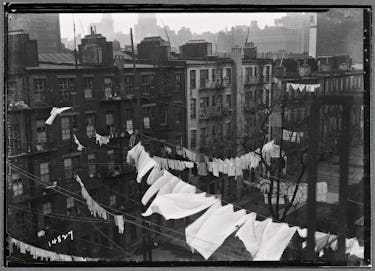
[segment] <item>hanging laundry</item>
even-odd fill
[[[220,159],[217,160],[218,166],[218,171],[224,173],[224,161]]]
[[[169,154],[171,154],[172,153],[172,149],[170,147],[166,146],[164,146],[164,150]]]
[[[108,144],[110,140],[108,136],[102,136],[96,133],[96,144],[100,143],[99,144],[100,146],[104,144]]]
[[[218,177],[219,177],[219,167],[217,159],[214,158],[212,164],[212,168],[213,176]]]
[[[223,174],[228,174],[229,163],[230,163],[229,159],[227,158],[226,158],[223,163]]]
[[[186,242],[190,247],[193,242],[203,224],[214,211],[221,207],[222,207],[221,201],[218,201],[215,203],[210,207],[209,207],[207,211],[185,229],[186,241]]]
[[[75,177],[76,181],[80,184],[81,188],[81,194],[82,196],[86,201],[88,208],[93,216],[95,217],[97,216],[106,220],[107,220],[107,214],[106,210],[102,207],[94,200],[92,198],[87,191],[79,176],[77,174]]]
[[[197,234],[193,237],[193,241],[189,245],[199,252],[207,260],[217,249],[225,240],[227,237],[235,231],[238,224],[246,214],[246,211],[242,209],[236,212],[234,212],[232,203],[213,211],[211,215],[207,217],[199,229]]]
[[[152,185],[155,181],[163,175],[163,171],[160,167],[159,164],[156,164],[150,173],[146,181],[148,185]],[[153,157],[154,159],[156,158],[154,157]]]
[[[331,242],[334,242],[337,238],[337,236],[332,234],[316,231],[315,234],[315,251],[317,252],[322,256],[326,247],[330,247],[335,245]],[[302,243],[302,248],[305,248],[307,245],[307,241],[306,241]]]
[[[192,185],[185,182],[181,180],[182,181],[179,181],[173,189],[171,193],[195,193],[196,191],[196,190],[195,186]]]
[[[67,110],[71,109],[71,107],[64,107],[60,108],[56,107],[53,107],[50,113],[50,117],[45,121],[45,124],[50,125],[52,125],[53,122],[56,117],[63,112]]]
[[[189,161],[185,161],[185,164],[186,168],[190,168],[188,169],[194,168],[194,163]]]
[[[289,225],[285,223],[279,223],[269,222],[266,226],[263,232],[261,242],[258,250],[253,259],[255,261],[279,261],[286,247],[289,243],[296,231],[298,227],[289,227]]]
[[[142,150],[144,150],[144,149],[140,142],[130,150],[128,151],[127,156],[127,162],[128,164],[132,164],[136,165],[138,164],[138,160],[140,156]]]
[[[197,163],[197,167],[198,175],[203,176],[207,176],[208,174],[207,170],[207,166],[205,162],[199,162],[201,163]]]
[[[156,165],[157,165],[154,159],[151,158],[148,152],[147,153],[142,145],[138,161],[138,163],[136,163],[136,168],[138,173],[136,179],[138,183],[140,183],[142,179],[143,176],[151,169]]]
[[[275,223],[269,218],[261,222],[254,220],[254,217],[251,217],[239,230],[236,235],[244,244],[246,248],[250,253],[253,257],[253,261],[279,261],[282,254],[298,227],[290,227],[284,223]]]
[[[166,170],[164,170],[162,175],[150,186],[143,196],[141,200],[141,201],[143,205],[146,205],[151,198],[156,194],[158,193],[158,192],[164,185],[170,181],[178,177],[176,177]]]
[[[236,177],[244,175],[243,174],[241,165],[241,161],[240,158],[236,157],[234,160],[235,170],[235,175]]]
[[[46,231],[42,230],[38,232],[37,235],[38,237],[42,237],[45,236],[45,232]]]
[[[261,238],[263,234],[265,228],[267,224],[271,222],[271,219],[267,219],[261,222],[254,220],[256,219],[256,215],[254,212],[253,215],[248,218],[248,219],[237,232],[235,236],[239,238],[243,243],[248,252],[252,255],[253,259],[256,254],[258,250],[261,243]]]
[[[236,170],[235,163],[232,157],[230,160],[229,158],[228,169],[228,176],[236,176]]]
[[[293,90],[298,91],[296,90],[300,90],[300,84],[291,83],[290,85],[292,86]]]
[[[164,169],[169,170],[168,161],[168,159],[162,158],[161,159],[161,167]]]
[[[132,133],[134,132],[132,130],[131,133],[132,134],[128,133],[131,135],[129,140],[129,144],[128,144],[130,148],[134,147],[135,143],[136,143],[137,135]]]
[[[121,215],[115,215],[114,218],[115,225],[117,226],[120,234],[123,234],[124,232],[124,217]]]
[[[41,260],[52,261],[50,262],[61,261],[69,262],[72,261],[80,261],[84,262],[91,261],[99,261],[102,259],[96,258],[90,258],[74,256],[69,255],[61,254],[43,249],[27,244],[14,238],[9,237],[11,238],[7,238],[7,240],[9,244],[9,251],[11,255],[13,252],[13,245],[19,248],[21,253],[24,254],[27,252],[35,259],[40,258]]]
[[[169,169],[175,170],[175,165],[174,160],[170,159],[167,159]]]
[[[282,138],[283,140],[293,142],[300,143],[300,142],[303,137],[304,132],[297,132],[289,131],[284,129],[283,132]]]
[[[177,184],[182,181],[178,178],[179,177],[173,176],[173,178],[163,185],[157,193],[157,196],[162,196],[160,195],[168,194],[172,193],[172,192]]]
[[[183,156],[183,148],[180,146],[176,146],[176,151],[177,155],[182,156]]]
[[[183,147],[183,155],[184,157],[189,159],[191,161],[195,162],[197,161],[197,157],[196,153],[193,152]]]
[[[207,165],[207,170],[208,172],[212,172],[213,171],[213,167],[212,162],[208,162],[206,163]]]
[[[219,200],[212,196],[206,197],[206,193],[195,194],[187,193],[176,193],[174,194],[167,194],[156,197],[149,207],[146,212],[141,215],[145,216],[149,216],[154,213],[158,213],[163,216],[166,220],[173,219],[178,219],[186,217],[192,215],[210,207],[212,205],[219,201]]]
[[[81,150],[85,147],[82,145],[81,144],[76,136],[76,135],[73,134],[73,136],[75,144],[77,144],[77,150],[79,151],[83,151]]]

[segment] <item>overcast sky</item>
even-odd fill
[[[207,32],[205,31],[215,32],[238,25],[249,25],[251,20],[257,20],[260,27],[262,28],[266,25],[270,26],[274,24],[274,19],[279,18],[286,15],[286,13],[157,13],[157,22],[159,26],[168,25],[170,29],[177,31],[183,26],[189,28],[193,32],[198,33]],[[129,28],[136,24],[137,20],[137,13],[114,13],[112,16],[114,20],[114,28],[115,32],[129,33]],[[76,13],[74,16],[77,34],[82,33],[82,27],[86,34],[88,34],[88,25],[91,23],[100,22],[103,15],[102,13]],[[61,36],[64,38],[73,39],[73,14],[60,14]]]

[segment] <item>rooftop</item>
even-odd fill
[[[39,63],[45,63],[64,64],[75,64],[75,59],[73,54],[71,53],[39,53],[38,55],[38,59]]]

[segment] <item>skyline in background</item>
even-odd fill
[[[200,34],[206,32],[210,32],[214,33],[225,29],[230,30],[231,26],[242,25],[250,25],[250,21],[257,20],[260,28],[264,28],[266,26],[274,26],[274,19],[275,19],[285,16],[287,13],[155,13],[157,18],[157,24],[160,26],[167,26],[172,30],[177,31],[183,27],[188,28],[194,33]],[[109,13],[75,13],[74,16],[76,34],[83,34],[87,35],[89,32],[89,25],[92,24],[99,23],[104,15]],[[137,17],[139,13],[110,13],[114,21],[114,31],[129,34],[130,28],[134,26],[137,22]],[[61,37],[64,38],[73,39],[73,13],[68,13],[66,14],[60,14],[60,21]],[[203,22],[205,27],[202,27]]]

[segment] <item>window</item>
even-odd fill
[[[47,141],[47,135],[45,123],[45,120],[38,120],[36,121],[37,131],[37,142],[38,144],[42,143],[46,143]]]
[[[126,123],[126,127],[127,131],[128,131],[133,129],[133,121],[131,120],[127,120]]]
[[[132,75],[128,75],[126,76],[125,77],[125,93],[127,93],[128,94],[133,92],[134,78],[134,76]]]
[[[195,148],[196,147],[196,143],[197,137],[196,139],[197,135],[197,131],[196,130],[192,130],[190,131],[191,135],[191,148]]]
[[[190,89],[195,89],[196,87],[196,71],[194,70],[190,70]]]
[[[94,176],[96,173],[96,155],[93,153],[89,154],[88,155],[88,172],[90,176]]]
[[[176,81],[176,90],[181,90],[185,89],[183,87],[182,74],[180,73],[176,73],[175,77]]]
[[[254,67],[254,76],[257,77],[257,67]]]
[[[105,77],[104,80],[104,93],[106,98],[111,98],[113,95],[113,79],[110,77]]]
[[[68,158],[64,159],[64,171],[65,179],[69,179],[73,177],[73,163],[72,158]]]
[[[149,94],[151,89],[154,78],[154,76],[152,75],[143,75],[142,78],[142,93],[145,94]]]
[[[212,97],[212,106],[216,106],[216,97],[214,94]]]
[[[206,144],[206,136],[207,138],[206,131],[207,129],[205,128],[201,128],[200,133],[200,145]]]
[[[110,195],[109,201],[109,205],[112,206],[116,205],[116,195]]]
[[[232,98],[231,94],[227,94],[226,97],[226,108],[227,106],[230,110],[232,107]]]
[[[75,80],[72,78],[63,78],[58,80],[59,84],[60,99],[63,101],[69,101],[71,97],[71,92],[73,92],[75,88]]]
[[[14,196],[19,196],[23,194],[23,184],[21,179],[17,179],[19,180],[13,180],[12,187],[13,192]]]
[[[182,104],[177,104],[175,105],[176,119],[176,123],[182,123],[183,121],[183,111]]]
[[[265,77],[266,82],[269,82],[270,80],[270,66],[267,65],[266,68],[266,79]]]
[[[208,78],[209,78],[208,74],[208,70],[206,69],[202,70],[200,70],[200,88],[205,88],[206,86],[206,82],[208,82]]]
[[[231,137],[231,132],[232,132],[231,128],[231,124],[232,123],[228,122],[226,124],[226,135],[227,139],[230,139]]]
[[[45,89],[46,81],[45,79],[35,79],[33,80],[34,94],[34,102],[43,102],[45,99],[44,93]]]
[[[253,75],[253,67],[249,67],[245,68],[245,82],[249,83],[251,82],[251,78]]]
[[[93,98],[93,78],[84,78],[84,82],[85,86],[84,93],[85,99],[89,99]]]
[[[86,132],[88,137],[94,137],[95,135],[95,120],[96,118],[95,113],[87,113],[86,116]]]
[[[49,164],[47,163],[40,163],[40,177],[43,182],[49,182],[50,180],[49,168]]]
[[[74,208],[74,199],[73,197],[69,197],[67,198],[66,199],[66,208],[69,209]]]
[[[11,152],[18,152],[21,148],[20,129],[19,124],[13,123],[8,129],[8,138]]]
[[[150,129],[150,118],[148,117],[144,117],[144,128],[148,129],[149,127]]]
[[[106,113],[106,126],[110,133],[111,134],[113,135],[115,131],[114,121],[114,117],[113,113]]]
[[[196,119],[196,99],[194,98],[193,97],[190,101],[190,118],[192,119]]]
[[[216,78],[215,69],[212,69],[212,81],[215,81]]]
[[[115,157],[114,150],[109,150],[108,152],[107,150],[108,159],[107,164],[108,162],[108,170],[109,172],[113,172],[115,168]]]
[[[17,89],[17,87],[16,82],[8,82],[7,85],[7,91],[8,97],[10,100],[14,100],[15,98],[16,93]]]
[[[152,119],[155,117],[155,112],[156,106],[152,105],[144,105],[143,108],[144,116],[148,116],[151,120]]]
[[[52,203],[50,202],[46,202],[42,204],[42,211],[44,215],[49,214],[53,213],[52,212]]]
[[[199,116],[201,117],[205,117],[207,113],[207,109],[209,105],[209,97],[203,97],[199,99],[201,100],[200,101]]]
[[[168,110],[166,109],[161,109],[161,121],[160,125],[164,125],[163,126],[167,125],[168,121]]]
[[[226,82],[229,86],[230,85],[232,81],[232,77],[231,68],[226,68]]]
[[[62,136],[62,140],[67,140],[71,138],[70,129],[70,118],[68,117],[62,117],[61,120],[61,128]]]

